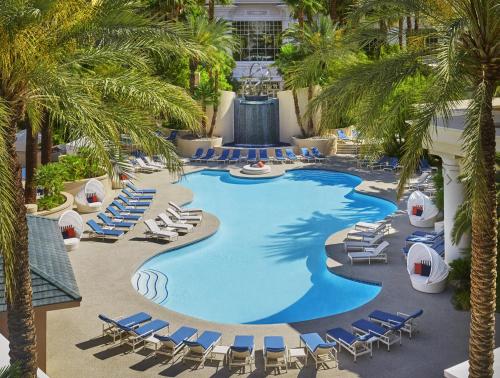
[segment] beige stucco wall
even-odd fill
[[[234,100],[236,97],[236,93],[228,91],[220,91],[219,107],[215,126],[214,135],[217,136],[221,136],[223,139],[223,143],[233,142],[234,136]],[[209,126],[212,119],[213,110],[213,106],[208,106],[206,113]]]

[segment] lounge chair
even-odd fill
[[[130,200],[137,201],[149,201],[153,200],[153,195],[143,194],[135,194],[124,188],[123,187],[122,191]]]
[[[389,224],[385,221],[381,221],[377,222],[359,222],[355,224],[355,230],[364,231],[368,231],[376,233],[380,232],[384,232],[388,231],[387,225]]]
[[[437,232],[416,231],[414,232],[405,239],[407,245],[412,244],[418,242],[422,242],[426,244],[431,244],[440,239],[444,237],[444,230]]]
[[[370,357],[372,357],[372,342],[376,341],[376,337],[370,334],[360,335],[356,335],[342,328],[334,328],[326,332],[326,339],[329,341],[334,341],[339,344],[339,352],[344,348],[353,355],[355,361],[360,356],[366,354],[370,354]]]
[[[169,205],[181,215],[193,215],[198,214],[203,212],[203,210],[202,209],[192,208],[185,208],[180,206],[174,202],[173,201],[169,201]]]
[[[354,331],[363,334],[369,334],[378,337],[378,341],[379,341],[387,345],[387,349],[390,350],[391,345],[398,342],[401,345],[402,338],[401,335],[403,324],[393,325],[386,328],[365,319],[361,319],[351,324]]]
[[[259,150],[259,160],[266,163],[269,162],[268,152],[266,148]]]
[[[158,217],[164,224],[167,228],[173,229],[177,232],[188,233],[193,231],[195,227],[191,224],[185,223],[179,223],[173,222],[171,218],[165,213],[159,213]]]
[[[158,162],[147,156],[143,156],[142,158],[147,165],[154,168],[165,169],[165,164]]]
[[[124,234],[124,231],[118,230],[110,230],[102,228],[101,226],[97,224],[95,220],[90,220],[86,222],[88,223],[87,224],[91,229],[90,233],[90,237],[108,238],[117,239],[121,238]]]
[[[219,157],[217,157],[212,161],[225,163],[227,162],[229,158],[230,150],[228,149],[224,149]]]
[[[204,365],[205,360],[215,346],[220,342],[222,335],[221,333],[213,331],[205,331],[195,340],[184,340],[184,344],[188,347],[188,351],[186,353],[183,357],[182,361],[185,362],[186,360],[191,361],[197,362],[200,366]]]
[[[104,226],[102,227],[105,229],[109,229],[122,228],[128,230],[132,229],[135,225],[136,223],[131,222],[127,222],[119,220],[114,220],[110,218],[105,214],[100,212],[97,216],[102,222]]]
[[[145,231],[145,234],[150,237],[153,238],[165,239],[169,241],[174,241],[178,239],[178,233],[173,231],[169,229],[160,229],[159,227],[154,220],[150,219],[145,220],[146,227],[149,229]]]
[[[176,221],[181,222],[185,222],[193,224],[197,224],[201,222],[203,216],[199,215],[185,215],[179,214],[176,210],[172,208],[167,208],[167,212],[173,216]]]
[[[364,248],[362,252],[353,252],[347,253],[352,265],[356,261],[368,261],[369,264],[371,264],[371,261],[383,261],[386,263],[388,262],[388,258],[386,253],[384,252],[390,244],[386,241],[384,241],[377,246],[372,248],[373,247]]]
[[[171,131],[169,136],[165,138],[165,140],[172,141],[174,141],[176,138],[177,134],[177,130],[173,130]]]
[[[257,153],[255,149],[249,149],[247,155],[246,161],[252,163],[256,163],[257,161]]]
[[[407,255],[412,245],[418,243],[422,243],[427,245],[431,248],[441,256],[445,255],[444,254],[445,246],[445,242],[444,237],[440,237],[434,240],[435,241],[430,242],[424,239],[421,241],[415,241],[402,248],[402,252],[406,255]]]
[[[288,159],[283,156],[283,152],[281,148],[277,148],[276,150],[275,148],[275,161],[277,161],[281,163],[283,163],[287,161],[287,160]]]
[[[343,241],[350,240],[358,240],[369,241],[371,240],[378,235],[384,234],[382,232],[362,231],[354,230],[352,230],[348,232],[346,237]]]
[[[138,157],[133,160],[133,163],[137,166],[136,169],[137,171],[147,173],[151,173],[161,171],[161,168],[155,166],[151,166],[147,164],[146,163],[142,158]]]
[[[134,206],[125,206],[121,203],[116,200],[115,200],[110,204],[113,206],[117,208],[121,213],[125,215],[130,214],[143,214],[146,210],[147,209],[132,207]]]
[[[388,165],[382,168],[385,170],[387,170],[394,171],[402,167],[399,164],[399,159],[396,157],[389,157],[387,164]]]
[[[255,356],[254,337],[246,335],[239,335],[235,336],[233,344],[230,346],[229,355],[229,368],[232,368],[234,366],[242,366],[245,368],[248,364],[252,372],[252,365],[255,361]]]
[[[315,161],[315,159],[312,155],[308,148],[303,147],[301,148],[302,160],[304,160],[307,162],[311,162]]]
[[[292,150],[287,148],[286,150],[285,148],[285,152],[289,161],[293,162],[298,160],[298,158]]]
[[[197,329],[189,327],[183,326],[170,335],[163,335],[155,334],[154,336],[159,342],[155,344],[155,354],[161,354],[172,358],[185,346],[184,341],[191,341],[197,334]]]
[[[334,342],[325,342],[318,333],[309,333],[307,334],[300,334],[300,340],[301,344],[304,343],[306,350],[306,365],[307,363],[307,355],[311,355],[315,361],[315,365],[316,369],[322,364],[330,361],[334,361],[338,367],[337,350],[335,349],[336,343]]]
[[[320,162],[325,160],[326,158],[323,154],[322,155],[317,147],[312,147],[311,150],[312,155],[316,160]]]
[[[404,323],[404,326],[400,329],[404,332],[408,333],[410,338],[412,337],[412,334],[416,332],[417,325],[415,319],[419,317],[423,314],[423,310],[421,309],[411,314],[407,314],[399,312],[395,314],[382,311],[376,310],[369,314],[368,317],[373,321],[381,323],[383,325],[387,325],[389,326]]]
[[[377,169],[382,169],[387,166],[389,159],[390,158],[386,156],[382,156],[379,160],[373,163],[368,164],[368,167],[373,170],[374,169],[379,168]]]
[[[355,251],[364,250],[365,248],[374,247],[381,243],[382,243],[384,235],[382,234],[375,234],[373,238],[361,240],[350,240],[348,239],[344,240],[344,248],[346,252],[352,251],[354,250]]]
[[[287,359],[287,348],[285,344],[284,340],[282,336],[265,336],[264,339],[263,351],[264,363],[264,369],[266,370],[269,368],[279,368],[284,367],[287,372],[288,357]]]
[[[419,189],[420,186],[424,185],[424,184],[428,179],[429,178],[431,173],[427,171],[425,172],[421,172],[423,173],[419,176],[415,178],[409,180],[406,185],[409,189]]]
[[[121,338],[121,343],[131,345],[133,351],[136,352],[136,346],[140,344],[145,342],[148,337],[161,330],[169,327],[169,323],[163,320],[155,319],[139,327],[135,328],[130,327],[126,326],[118,326],[124,332]]]
[[[201,157],[198,159],[196,159],[200,162],[206,162],[210,161],[214,158],[215,154],[215,150],[213,148],[209,148],[206,153],[205,156]]]
[[[138,195],[143,194],[156,194],[156,190],[155,189],[151,189],[137,188],[134,184],[129,181],[127,181],[126,184],[127,187],[131,190]]]
[[[127,198],[121,194],[119,194],[118,197],[119,201],[120,200],[126,205],[130,207],[148,207],[152,204],[150,203],[152,202],[148,201],[132,200]]]
[[[101,314],[98,315],[98,318],[103,322],[102,327],[102,336],[110,336],[113,338],[113,342],[115,342],[117,337],[121,337],[121,336],[124,331],[119,326],[123,326],[132,328],[137,326],[152,319],[151,315],[144,312],[140,312],[135,314],[127,316],[122,316],[115,318],[110,318],[105,315]]]
[[[421,158],[419,164],[419,168],[420,172],[431,172],[436,171],[439,169],[436,167],[434,167],[430,165],[427,159],[423,158]]]
[[[120,213],[117,209],[109,205],[106,209],[111,215],[114,221],[115,220],[134,221],[138,221],[142,219],[143,218],[139,215],[125,214]]]
[[[337,130],[337,134],[340,140],[344,141],[348,142],[346,141],[351,141],[351,138],[347,136],[343,130],[339,129]]]
[[[190,157],[190,161],[194,162],[195,161],[199,160],[203,155],[204,149],[202,148],[197,148],[197,149],[194,154]]]
[[[228,159],[229,164],[234,164],[239,162],[241,158],[241,150],[239,149],[233,149],[232,152],[232,156]]]

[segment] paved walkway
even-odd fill
[[[388,354],[384,348],[375,349],[373,359],[363,356],[355,363],[347,352],[340,353],[340,368],[316,370],[311,366],[290,369],[283,377],[441,377],[443,369],[467,359],[468,313],[455,311],[450,302],[451,290],[435,295],[419,293],[411,288],[400,249],[404,242],[404,238],[412,229],[404,215],[396,217],[394,224],[396,230],[386,239],[391,243],[389,264],[349,265],[339,243],[346,231],[331,236],[326,243],[326,253],[337,262],[335,272],[353,277],[382,283],[383,289],[374,300],[352,311],[322,319],[291,324],[263,325],[228,325],[208,322],[171,311],[148,300],[137,293],[131,283],[131,278],[137,268],[147,259],[168,249],[179,247],[215,233],[219,223],[214,215],[204,213],[204,219],[196,231],[172,243],[164,243],[143,239],[144,225],[139,223],[123,240],[111,243],[85,239],[77,251],[71,252],[70,256],[83,300],[80,307],[48,313],[48,374],[52,377],[225,377],[231,375],[258,377],[265,376],[261,352],[263,335],[283,335],[289,348],[298,346],[300,332],[323,332],[338,325],[349,329],[351,322],[363,317],[376,308],[394,311],[411,311],[422,307],[425,312],[419,324],[422,331],[411,341],[405,336],[402,347],[395,345]],[[222,344],[229,345],[235,334],[254,334],[256,342],[256,371],[244,373],[236,370],[230,371],[221,364],[207,362],[204,369],[194,370],[178,361],[172,364],[162,358],[147,357],[149,350],[131,354],[129,347],[106,344],[110,341],[99,337],[101,325],[96,316],[100,313],[115,316],[144,310],[156,318],[168,320],[172,331],[184,324],[203,330],[217,330],[223,333]],[[192,198],[192,193],[181,185],[172,185],[174,179],[165,172],[140,176],[139,186],[156,188],[158,193],[146,216],[152,218],[165,209],[169,200],[187,204]],[[353,161],[338,157],[327,168],[358,174],[365,181],[356,189],[395,201],[395,175],[388,172],[371,172],[356,169]],[[272,170],[277,172],[292,168],[292,165],[275,165]],[[201,167],[186,167],[185,172],[195,171]],[[325,293],[325,300],[335,293]],[[86,214],[85,220],[96,216]],[[232,168],[233,173],[238,174],[238,168]]]

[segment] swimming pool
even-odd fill
[[[397,209],[391,202],[358,193],[353,190],[362,180],[356,176],[325,170],[293,170],[280,177],[271,179],[249,179],[235,178],[225,171],[205,170],[187,175],[180,183],[193,191],[194,199],[191,206],[204,209],[218,217],[221,223],[217,233],[205,240],[155,257],[144,263],[132,280],[138,290],[167,308],[191,316],[221,323],[244,323],[263,324],[296,322],[323,317],[351,310],[373,299],[380,292],[381,287],[354,281],[330,273],[326,268],[324,243],[331,234],[361,221],[373,221],[381,219]],[[143,273],[143,283],[138,283],[138,276]],[[156,286],[148,291],[152,281]]]

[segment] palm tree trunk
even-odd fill
[[[403,18],[399,18],[398,23],[398,40],[400,49],[404,48],[403,47]]]
[[[190,72],[189,81],[189,85],[190,95],[194,95],[196,84],[196,70],[198,66],[198,63],[196,59],[190,57],[189,62],[189,68]]]
[[[43,165],[47,164],[51,162],[52,142],[52,130],[50,124],[49,116],[48,112],[44,112],[42,120],[41,135],[41,164]]]
[[[419,29],[419,20],[418,15],[415,15],[414,22],[414,30],[416,33]]]
[[[15,149],[16,131],[17,120],[21,118],[17,113],[11,121],[7,137],[7,146],[10,157],[9,165],[14,175],[15,198],[13,200],[17,212],[15,222],[16,233],[10,244],[2,248],[3,266],[3,271],[6,282],[7,321],[8,325],[10,345],[10,356],[11,362],[20,361],[23,377],[36,377],[37,365],[36,342],[34,315],[32,304],[32,298],[31,277],[29,264],[28,243],[28,230],[26,218],[26,209],[24,205],[24,196],[21,175],[21,168],[18,162]]]
[[[480,125],[481,139],[481,148],[483,152],[483,162],[485,173],[485,187],[487,195],[478,200],[474,201],[472,212],[472,247],[471,270],[471,318],[469,344],[469,377],[493,377],[493,351],[495,347],[495,325],[497,258],[497,211],[495,177],[495,127],[492,115],[492,98],[495,86],[494,73],[487,75],[487,101],[485,105],[485,113]]]
[[[296,89],[292,89],[292,93],[294,105],[294,107],[297,123],[301,131],[303,137],[306,137],[307,135],[306,131],[303,126],[299,103]]]
[[[31,204],[36,203],[36,188],[34,180],[34,172],[36,167],[37,159],[38,146],[37,145],[38,139],[36,135],[34,137],[31,123],[28,117],[26,115],[24,123],[26,130],[26,175],[24,192],[25,202],[27,204]]]
[[[219,71],[215,70],[214,75],[214,93],[213,112],[210,127],[208,134],[209,137],[212,137],[215,127],[218,111],[219,99],[218,95],[219,87],[219,81],[218,83],[219,77],[218,72]]]
[[[308,125],[307,136],[314,136],[314,127],[313,116],[311,113],[311,115],[308,119]],[[308,87],[308,107],[313,97],[313,86],[311,85],[309,86]]]
[[[202,101],[202,113],[203,113],[201,121],[203,136],[204,137],[208,136],[207,135],[207,122],[206,109],[206,105],[205,101]]]
[[[215,0],[209,0],[208,5],[208,19],[209,21],[213,21],[215,16],[214,17],[215,9]]]
[[[337,0],[330,0],[330,7],[329,11],[331,20],[334,22],[338,21],[337,2]]]
[[[408,47],[410,44],[410,39],[412,32],[412,21],[411,16],[407,16],[406,19],[406,46]]]
[[[303,28],[305,20],[305,16],[304,11],[303,9],[299,9],[298,12],[298,23],[301,28]]]

